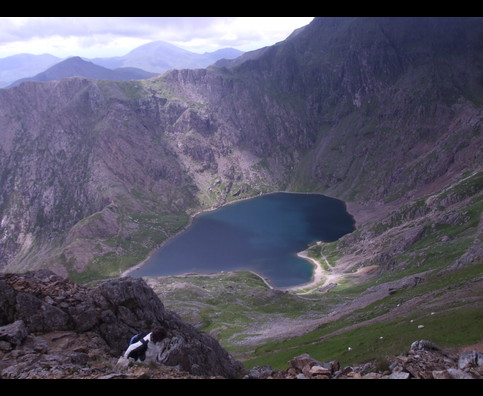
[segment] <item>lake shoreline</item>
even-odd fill
[[[160,249],[172,240],[180,235],[190,227],[197,216],[217,210],[229,205],[264,196],[278,194],[295,194],[320,195],[329,198],[335,199],[343,203],[345,210],[353,219],[355,224],[355,219],[353,215],[347,211],[347,203],[337,198],[331,197],[321,193],[311,192],[272,191],[274,192],[262,193],[256,195],[242,198],[227,202],[220,205],[196,211],[189,215],[189,221],[181,230],[169,237],[158,246],[151,251],[146,258],[134,266],[129,268],[122,273],[119,277],[124,277],[129,276],[139,269]],[[307,254],[307,250],[295,253],[298,257],[307,261],[313,266],[313,270],[311,278],[309,282],[292,286],[284,286],[280,287],[271,285],[270,281],[263,276],[251,270],[248,270],[263,280],[267,287],[278,290],[295,292],[310,288],[319,287],[324,277],[324,271],[321,264],[317,260],[310,258]],[[209,274],[188,272],[184,274],[172,275],[170,276],[203,275],[211,275]]]

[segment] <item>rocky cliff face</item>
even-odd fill
[[[231,358],[215,339],[180,320],[176,314],[166,310],[156,294],[140,279],[123,278],[104,282],[93,288],[86,288],[58,276],[46,270],[21,274],[6,274],[0,276],[0,294],[2,302],[0,309],[0,378],[37,378],[66,376],[75,372],[77,376],[111,374],[114,370],[103,371],[95,366],[100,360],[113,365],[125,350],[131,337],[140,332],[149,332],[156,326],[161,325],[169,331],[169,341],[164,354],[164,366],[172,367],[195,376],[234,378],[241,375],[242,365]]]
[[[258,58],[233,68],[257,87],[271,87],[264,92],[276,103],[283,103],[298,111],[297,125],[310,131],[316,140],[305,152],[303,166],[298,162],[296,176],[290,179],[292,186],[321,189],[327,193],[343,197],[351,201],[393,200],[445,176],[451,176],[481,161],[480,153],[482,88],[481,75],[481,47],[482,19],[422,18],[319,18],[295,36],[269,49]],[[290,127],[291,132],[300,136],[300,131]]]
[[[146,215],[149,206],[138,201],[150,203],[151,195],[156,198],[156,208],[160,217],[165,212],[172,214],[186,209],[193,197],[189,189],[191,184],[174,154],[159,138],[153,128],[157,113],[150,113],[146,106],[157,103],[131,103],[123,86],[102,84],[83,79],[73,78],[50,84],[22,84],[18,89],[2,90],[2,134],[0,154],[2,169],[1,182],[2,234],[2,262],[29,262],[28,254],[42,257],[42,246],[52,248],[51,240],[69,247],[62,252],[63,264],[71,262],[70,270],[81,269],[95,256],[94,252],[86,252],[88,257],[77,254],[87,239],[98,238],[100,243],[98,250],[103,251],[102,240],[107,240],[111,245],[120,244],[133,232],[126,229],[136,227],[134,221],[126,218],[125,211],[136,212],[141,207]],[[115,251],[112,246],[106,250]],[[26,268],[19,265],[16,269]]]
[[[28,83],[0,92],[0,266],[16,271],[45,266],[80,280],[116,275],[144,258],[148,252],[187,223],[189,213],[241,197],[274,190],[320,191],[355,203],[400,203],[434,191],[465,172],[480,172],[483,87],[481,74],[483,26],[482,18],[318,18],[285,41],[248,56],[245,61],[207,69],[171,71],[155,79],[132,82],[93,81],[75,78],[49,83]]]

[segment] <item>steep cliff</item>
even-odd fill
[[[317,191],[363,205],[390,203],[396,207],[409,200],[437,191],[465,172],[481,172],[481,127],[483,96],[483,19],[477,18],[335,18],[318,18],[280,43],[223,66],[194,70],[174,70],[154,79],[131,82],[96,81],[74,78],[48,83],[26,83],[0,92],[0,266],[16,271],[45,266],[80,280],[116,275],[144,258],[150,250],[187,224],[189,213],[237,198],[275,190]]]
[[[0,156],[1,168],[2,265],[8,262],[41,264],[43,256],[49,257],[48,249],[64,244],[60,263],[66,265],[74,257],[70,270],[82,270],[96,255],[96,250],[102,254],[104,248],[114,254],[137,233],[147,233],[161,221],[168,234],[186,222],[184,211],[193,199],[192,185],[173,151],[159,137],[159,130],[154,127],[157,116],[156,102],[136,98],[136,85],[108,84],[75,78],[53,83],[25,83],[17,88],[1,91],[2,133]],[[151,249],[153,245],[146,234],[146,243]],[[144,221],[133,217],[140,211]],[[12,267],[19,270],[26,267]]]
[[[231,69],[243,84],[264,93],[256,97],[270,98],[270,106],[288,107],[296,114],[294,126],[285,129],[286,147],[295,140],[288,135],[309,136],[303,158],[298,162],[290,180],[295,188],[320,189],[353,201],[394,199],[446,175],[450,177],[465,168],[471,168],[481,162],[481,143],[482,69],[482,19],[477,18],[333,18],[319,18],[292,37],[266,50],[257,57]],[[283,139],[277,135],[276,141],[283,145]]]

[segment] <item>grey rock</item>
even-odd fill
[[[243,378],[246,379],[266,379],[272,375],[273,371],[271,367],[267,365],[263,365],[265,366],[256,366],[251,369]]]
[[[149,332],[156,326],[160,325],[166,328],[169,334],[166,347],[159,358],[160,363],[169,366],[178,367],[187,372],[197,375],[229,377],[238,377],[242,374],[243,366],[229,355],[214,338],[197,330],[192,326],[181,321],[177,315],[165,309],[161,301],[151,288],[140,278],[122,278],[103,282],[92,288],[79,286],[50,272],[47,280],[44,273],[30,272],[24,274],[0,274],[0,294],[12,296],[12,315],[23,319],[1,327],[3,339],[18,345],[28,338],[27,333],[41,333],[50,346],[46,346],[37,338],[30,338],[26,346],[33,354],[46,352],[46,349],[58,344],[59,351],[66,351],[62,354],[51,354],[43,356],[43,360],[52,366],[62,366],[69,365],[82,366],[86,360],[86,352],[92,353],[103,348],[113,356],[119,357],[127,347],[129,339],[138,332]],[[24,367],[23,362],[19,362],[19,366],[4,373],[8,378],[15,377]],[[51,296],[50,300],[44,297]]]
[[[302,354],[291,359],[289,363],[291,367],[301,371],[307,366],[311,367],[316,365],[323,366],[323,363],[313,358],[308,354]]]
[[[458,368],[463,370],[469,368],[479,367],[483,367],[483,353],[473,350],[469,350],[471,351],[466,351],[462,353],[459,357],[458,362]]]
[[[413,352],[425,350],[428,351],[441,351],[441,349],[432,342],[427,340],[422,339],[424,340],[419,340],[412,343],[409,350]]]
[[[11,344],[8,342],[4,341],[0,341],[0,351],[4,351],[4,352],[12,350],[13,348],[12,344]]]
[[[433,379],[450,379],[452,378],[450,374],[449,374],[447,370],[434,370],[436,371],[432,371],[432,375]]]
[[[449,375],[452,379],[475,379],[475,377],[469,373],[466,372],[460,369],[452,368],[448,368],[447,371]]]
[[[310,368],[309,373],[312,375],[331,375],[332,373],[332,371],[331,370],[318,365],[315,365]]]
[[[44,302],[40,299],[28,293],[18,293],[16,299],[17,317],[24,321],[26,326],[29,330],[29,332],[45,332],[57,330],[64,330],[69,328],[69,315],[61,309],[53,305]]]
[[[388,379],[409,379],[410,375],[411,374],[403,371],[393,371],[388,377]]]
[[[18,320],[12,323],[12,324],[0,327],[0,340],[5,341],[11,344],[16,345],[20,345],[24,340],[27,336],[27,328],[22,320]]]

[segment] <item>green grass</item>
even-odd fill
[[[444,348],[466,345],[480,341],[483,318],[481,308],[456,301],[438,308],[433,315],[429,308],[419,307],[404,315],[378,323],[366,324],[338,335],[333,334],[350,326],[357,325],[391,312],[397,305],[414,298],[420,298],[435,292],[433,298],[443,296],[448,290],[452,290],[483,275],[483,264],[477,264],[450,272],[441,271],[417,286],[401,290],[352,313],[336,321],[331,322],[301,336],[279,341],[267,342],[255,348],[236,344],[255,334],[257,328],[270,322],[274,315],[295,319],[316,311],[321,318],[342,302],[357,296],[373,283],[350,285],[336,293],[325,294],[323,298],[303,299],[284,293],[273,295],[259,277],[248,272],[237,272],[233,274],[221,274],[214,277],[196,276],[185,278],[168,277],[160,279],[158,291],[162,289],[165,294],[161,297],[167,308],[175,311],[184,319],[189,319],[189,312],[195,309],[197,313],[192,320],[202,325],[199,330],[216,335],[224,347],[237,358],[243,357],[245,366],[267,365],[280,369],[286,368],[288,360],[305,352],[317,359],[324,361],[337,360],[343,365],[357,364],[371,360],[383,361],[385,356],[403,353],[408,350],[411,343],[420,339],[429,339]],[[193,293],[187,286],[169,293],[169,285],[180,281],[199,287],[205,294]],[[417,328],[420,324],[425,325],[423,329]],[[480,291],[474,290],[475,298]]]
[[[428,308],[417,306],[406,315],[379,323],[367,324],[339,335],[330,335],[338,330],[382,316],[410,299],[432,295],[434,301],[452,290],[458,290],[483,276],[483,262],[449,272],[445,271],[436,272],[433,277],[415,287],[401,290],[352,313],[339,320],[327,324],[302,336],[279,342],[268,343],[258,348],[253,355],[257,357],[244,362],[247,367],[266,364],[270,365],[274,368],[286,368],[289,359],[306,352],[316,359],[324,361],[337,360],[344,366],[383,358],[384,356],[398,354],[408,350],[411,343],[420,339],[428,339],[443,348],[449,348],[467,345],[481,341],[483,324],[483,310],[481,306],[481,289],[467,288],[466,297],[459,301],[454,301],[438,305],[433,311]],[[359,285],[348,289],[344,293],[354,295],[363,287]],[[471,304],[471,300],[476,300],[480,303]],[[425,326],[421,329],[417,328],[420,324]],[[341,298],[343,293],[338,293]]]
[[[279,369],[286,368],[289,360],[302,353],[308,353],[315,358],[324,361],[337,360],[343,365],[357,364],[371,360],[383,362],[386,356],[403,353],[409,349],[411,343],[420,339],[428,339],[444,348],[467,345],[481,340],[483,320],[481,307],[464,303],[465,300],[449,300],[446,304],[439,303],[433,315],[429,307],[417,306],[409,313],[376,323],[366,322],[383,316],[411,299],[420,298],[424,303],[426,295],[432,301],[436,301],[450,291],[465,288],[466,297],[481,302],[480,290],[474,290],[474,296],[468,286],[473,280],[483,277],[483,264],[478,262],[456,269],[447,270],[475,243],[476,232],[481,208],[481,199],[476,197],[453,213],[461,213],[461,221],[454,225],[436,224],[423,233],[419,240],[394,256],[397,270],[390,270],[363,283],[342,282],[328,294],[313,293],[305,299],[287,294],[272,294],[258,277],[248,273],[240,273],[232,277],[189,280],[208,291],[209,298],[184,295],[181,290],[166,300],[168,306],[176,311],[196,300],[206,305],[200,310],[197,319],[202,325],[201,330],[215,334],[225,348],[232,354],[248,359],[244,362],[247,367],[266,364]],[[424,275],[424,281],[416,286],[402,289],[348,315],[301,336],[285,340],[268,342],[256,348],[243,346],[236,343],[255,333],[257,327],[268,323],[273,315],[283,315],[286,319],[306,318],[315,311],[319,318],[334,310],[339,304],[354,299],[370,287],[420,273],[430,271]],[[309,250],[312,257],[319,259],[324,254],[333,266],[346,247],[343,241],[312,246]],[[350,326],[362,326],[336,335]],[[441,236],[450,236],[450,241],[441,242]],[[425,325],[422,329],[417,328],[419,324]],[[415,206],[422,206],[420,200]]]
[[[83,284],[118,276],[125,271],[144,260],[150,252],[171,236],[182,230],[189,223],[189,216],[185,213],[158,213],[149,211],[143,212],[125,212],[120,215],[118,221],[121,227],[130,227],[131,231],[128,238],[118,235],[112,236],[96,243],[97,249],[105,252],[96,256],[82,272],[75,271],[73,264],[64,263],[69,270],[69,278],[76,282]]]
[[[285,344],[275,344],[270,347],[281,350],[271,352],[267,346],[256,352],[262,356],[244,362],[245,366],[250,368],[255,366],[267,364],[276,369],[283,369],[287,367],[287,362],[294,357],[304,353],[310,354],[314,358],[325,362],[336,360],[343,366],[358,364],[383,358],[387,356],[401,354],[407,352],[412,342],[422,339],[428,339],[444,349],[474,343],[481,341],[483,324],[483,313],[481,308],[462,308],[434,314],[419,314],[402,318],[388,322],[374,324],[348,331],[342,334],[333,336],[328,340],[319,340],[325,332],[320,329],[305,337],[306,343],[290,341]],[[417,328],[421,324],[425,328]]]
[[[231,273],[218,274],[214,276],[164,277],[151,280],[154,291],[158,293],[167,308],[176,312],[185,320],[193,324],[197,324],[200,331],[216,334],[223,346],[230,350],[238,349],[233,340],[246,337],[272,320],[273,315],[295,320],[306,315],[310,315],[314,311],[327,313],[329,309],[329,304],[325,307],[321,307],[318,300],[312,301],[299,298],[293,294],[270,290],[260,277],[250,272],[244,271],[238,271]]]
[[[344,365],[356,364],[370,360],[384,362],[385,356],[406,352],[413,341],[425,338],[444,348],[466,345],[480,341],[483,321],[481,307],[466,305],[461,301],[453,301],[436,309],[434,314],[427,308],[419,307],[407,314],[380,323],[366,324],[338,335],[332,335],[337,331],[375,319],[390,312],[398,305],[415,298],[423,298],[427,295],[434,299],[442,298],[448,291],[457,289],[483,276],[483,263],[478,263],[447,272],[447,267],[465,252],[472,240],[473,226],[463,230],[464,235],[442,244],[433,244],[430,238],[415,251],[424,253],[424,260],[402,271],[386,273],[376,279],[357,284],[345,282],[326,295],[314,293],[306,299],[287,294],[271,292],[258,276],[248,272],[238,272],[234,274],[221,274],[214,277],[193,276],[181,280],[203,290],[205,294],[190,293],[190,287],[184,287],[172,293],[167,292],[168,284],[181,279],[164,278],[159,286],[166,292],[162,299],[168,309],[176,310],[183,318],[189,318],[188,312],[198,312],[190,319],[202,325],[199,330],[214,334],[225,348],[237,358],[249,359],[243,363],[248,367],[267,364],[275,368],[285,369],[289,360],[302,353],[308,353],[315,358],[323,361],[338,360]],[[256,334],[256,329],[268,323],[276,315],[292,319],[307,317],[312,312],[321,317],[332,311],[339,304],[357,297],[369,287],[420,272],[428,269],[434,270],[423,277],[424,281],[416,286],[402,289],[338,320],[324,325],[316,330],[287,340],[267,342],[257,348],[244,346],[236,343]],[[479,298],[479,292],[476,288],[473,296],[467,291],[467,298]],[[335,245],[330,244],[327,253],[336,253]],[[419,323],[425,325],[423,329],[418,328]]]

